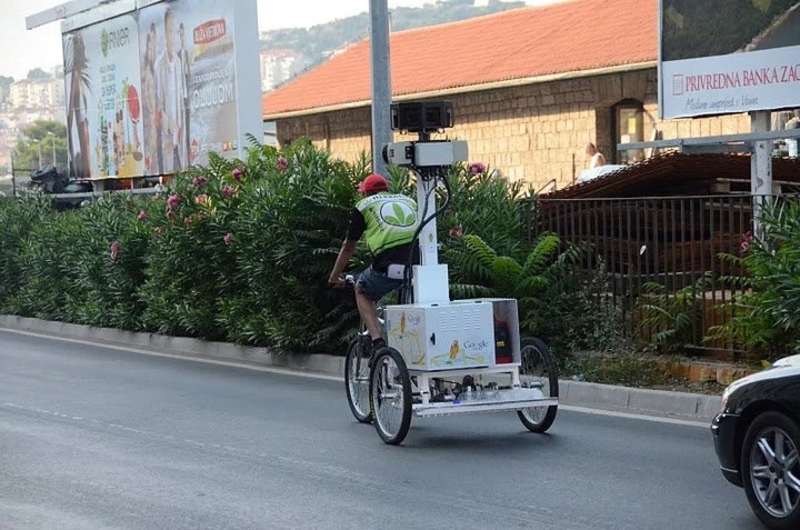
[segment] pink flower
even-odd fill
[[[288,162],[285,157],[281,156],[280,156],[277,161],[276,168],[277,166],[278,171],[283,172],[287,170],[288,168]]]
[[[168,199],[167,201],[168,209],[172,211],[172,210],[176,210],[180,205],[180,198],[176,195],[171,195]]]
[[[184,225],[188,227],[192,225],[192,221],[191,217],[188,216],[184,218]]]
[[[163,234],[163,228],[159,226],[158,226],[154,228],[155,233],[159,235]]]
[[[748,231],[742,235],[741,252],[743,253],[747,252],[750,248],[751,243],[753,239],[752,232]]]
[[[452,228],[449,233],[450,237],[454,237],[458,238],[462,237],[463,233],[463,229],[461,225],[460,224],[457,226]]]
[[[148,217],[147,211],[141,210],[138,215],[137,217],[139,221],[143,221],[147,219]]]
[[[194,177],[193,182],[194,186],[199,188],[204,187],[207,183],[208,182],[207,178],[203,177]]]
[[[223,236],[223,241],[226,246],[230,246],[232,242],[232,237],[233,237],[231,233],[228,233]]]
[[[476,162],[471,164],[470,164],[469,168],[472,174],[475,175],[485,173],[486,169],[486,165],[480,162]]]
[[[115,241],[111,243],[110,248],[110,257],[112,261],[117,261],[121,247],[121,246],[120,242],[115,240]]]
[[[232,171],[232,176],[233,180],[237,182],[241,182],[242,178],[245,173],[246,170],[242,168],[237,168]]]
[[[221,193],[223,197],[228,198],[232,197],[236,192],[236,190],[235,189],[227,185],[222,188]]]
[[[195,203],[199,205],[207,205],[209,202],[209,196],[206,194],[202,194],[195,198]]]

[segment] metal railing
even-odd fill
[[[675,340],[684,342],[682,346],[728,357],[737,353],[734,344],[704,341],[712,327],[724,324],[728,316],[719,308],[739,293],[730,278],[740,278],[745,273],[734,261],[723,258],[721,254],[740,256],[745,235],[751,230],[753,196],[748,195],[717,195],[640,198],[589,199],[540,199],[534,231],[549,231],[558,234],[564,243],[585,245],[589,251],[583,266],[587,272],[596,271],[602,266],[609,280],[604,299],[620,308],[627,337],[636,340],[650,340],[674,319],[679,328],[679,313],[685,312],[690,328],[675,334]],[[664,322],[659,326],[643,313],[644,301],[652,312],[662,312]],[[663,306],[654,309],[654,302]]]

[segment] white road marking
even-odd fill
[[[312,372],[304,372],[288,369],[273,367],[252,365],[252,364],[192,357],[185,355],[166,353],[108,343],[88,341],[0,327],[0,331],[29,336],[45,339],[108,349],[157,357],[209,364],[213,365],[240,368],[249,370],[303,378],[342,382],[344,377]],[[605,416],[701,428],[709,428],[710,422],[695,420],[687,420],[624,412],[613,411],[561,404],[557,408],[565,411],[593,415]],[[93,420],[89,420],[95,423],[100,423]]]

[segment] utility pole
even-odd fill
[[[372,99],[372,171],[386,176],[386,164],[383,159],[382,152],[384,145],[393,141],[393,133],[391,127],[391,102],[392,98],[390,58],[390,34],[388,0],[370,0],[371,31]]]

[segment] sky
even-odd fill
[[[67,0],[1,0],[3,5],[3,15],[0,19],[0,50],[4,50],[0,58],[0,75],[10,75],[17,79],[24,78],[32,68],[41,67],[47,70],[62,63],[60,24],[54,23],[31,30],[26,30],[25,17],[67,2]],[[281,28],[307,27],[369,11],[369,0],[258,0],[259,30],[264,31]],[[420,7],[435,0],[388,0],[389,7]],[[544,3],[549,0],[529,0],[528,4]]]

